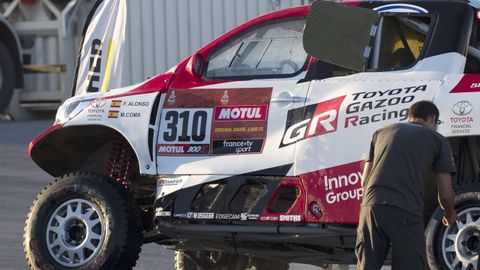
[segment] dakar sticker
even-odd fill
[[[167,99],[168,104],[173,105],[171,104],[175,104],[176,100],[175,92],[173,89],[171,92],[170,90],[169,97]]]

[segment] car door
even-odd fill
[[[278,19],[273,15],[250,23],[237,33],[220,38],[221,42],[215,42],[196,54],[190,63],[197,77],[202,78],[195,82],[182,80],[186,76],[176,73],[176,81],[172,82],[171,88],[166,95],[160,118],[157,146],[157,170],[159,175],[226,175],[251,174],[287,175],[294,161],[294,146],[279,148],[283,132],[283,124],[287,118],[287,110],[303,106],[308,87],[304,85],[297,86],[297,82],[305,77],[308,57],[302,46],[302,36],[306,18],[306,9],[288,14],[280,13]],[[191,186],[196,182],[190,181]]]
[[[320,61],[331,73],[311,82],[308,92],[303,117],[297,118],[296,124],[306,129],[305,134],[294,140],[297,144],[296,149],[295,174],[301,177],[311,201],[319,202],[323,212],[322,221],[326,222],[355,224],[358,220],[359,207],[363,193],[361,186],[362,162],[368,151],[373,132],[385,125],[406,120],[409,106],[419,100],[432,100],[442,85],[442,73],[427,71],[435,60],[429,59],[420,60],[431,29],[431,17],[427,14],[380,14],[373,10],[319,1],[313,5],[308,19],[304,42],[306,50]],[[331,42],[342,45],[335,46]],[[330,18],[324,20],[318,18]]]

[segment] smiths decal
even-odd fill
[[[287,120],[283,137],[280,146],[283,147],[305,139],[337,131],[339,109],[346,96],[342,96],[333,99],[295,109],[288,111]]]

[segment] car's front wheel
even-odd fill
[[[130,269],[135,265],[139,255],[143,238],[141,220],[138,208],[130,194],[120,185],[108,179],[98,175],[87,173],[73,173],[60,178],[49,184],[38,196],[34,202],[27,217],[24,232],[24,248],[27,261],[31,269]]]
[[[435,212],[430,219],[426,232],[427,248],[427,256],[429,267],[433,270],[450,269],[454,270],[459,269],[478,269],[478,261],[480,253],[480,192],[472,192],[461,193],[455,197],[456,207],[458,219],[457,223],[445,228],[441,221],[443,212],[439,207]]]

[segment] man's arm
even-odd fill
[[[436,177],[438,188],[438,199],[440,206],[444,212],[444,216],[442,222],[447,226],[454,224],[457,219],[457,215],[454,206],[454,192],[452,186],[452,178],[450,173],[436,173]]]
[[[367,183],[367,180],[371,170],[371,161],[368,161],[368,160],[364,162],[363,175],[362,173],[361,184],[362,188],[364,188]]]

